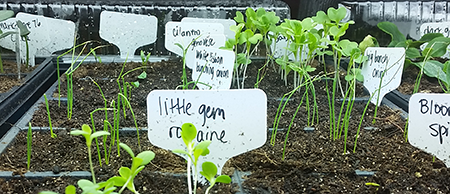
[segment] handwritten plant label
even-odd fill
[[[229,89],[231,85],[233,69],[234,65],[235,55],[233,51],[212,48],[202,47],[197,47],[194,54],[195,54],[193,62],[195,66],[192,70],[192,80],[195,81],[202,82],[197,84],[197,87],[202,90],[209,90],[211,85],[211,89]]]
[[[231,26],[236,25],[236,22],[234,20],[230,19],[218,19],[200,18],[189,17],[186,17],[182,18],[181,22],[201,23],[219,23],[223,25],[224,29],[224,33],[227,39],[233,38],[234,40],[235,36],[235,32],[234,32],[231,30],[230,29]]]
[[[444,35],[445,37],[449,38],[450,36],[450,22],[439,22],[437,23],[425,23],[420,26],[420,35],[422,36],[426,34],[433,33],[440,33]],[[446,58],[450,58],[450,53],[449,55],[448,49],[447,52],[441,57]],[[425,48],[428,43],[424,43],[421,47],[422,51]]]
[[[11,18],[7,20],[0,23],[0,29],[4,32],[11,31],[18,32],[18,28],[16,22],[18,20],[22,21],[31,33],[28,36],[29,58],[29,65],[33,67],[35,63],[34,61],[37,51],[49,45],[50,43],[49,31],[49,27],[46,18],[42,16],[35,15],[23,13],[18,13],[15,18]],[[18,34],[14,34],[6,38],[0,39],[0,45],[5,48],[16,51],[16,42]],[[27,50],[25,41],[20,39],[19,45],[21,61],[25,61],[27,56],[26,57]]]
[[[200,157],[199,165],[205,161],[211,161],[217,165],[220,172],[226,161],[230,158],[257,148],[261,146],[265,143],[267,134],[267,98],[264,92],[259,89],[247,89],[243,90],[155,90],[149,93],[147,97],[148,137],[152,144],[161,148],[171,150],[185,148],[180,132],[182,124],[187,123],[193,123],[198,131],[196,143],[206,140],[211,140],[210,150],[210,154],[205,157]]]
[[[191,69],[194,69],[196,64],[195,63],[194,58],[195,60],[195,49],[198,47],[219,48],[225,46],[225,42],[226,40],[225,35],[221,34],[208,34],[206,35],[201,35],[199,38],[195,37],[196,38],[187,37],[183,39],[184,41],[182,42],[191,42],[192,40],[192,43],[187,51],[186,56],[186,66]]]
[[[223,34],[223,30],[224,28],[222,24],[218,23],[202,23],[180,22],[168,22],[165,27],[165,45],[166,49],[178,55],[183,56],[183,50],[174,43],[180,43],[183,47],[187,47],[192,40],[200,36],[200,35],[205,36],[212,34]]]
[[[51,56],[54,52],[73,47],[75,35],[75,23],[71,21],[51,18],[45,18],[49,28],[47,31],[51,37],[50,43],[46,46],[37,50],[36,56]],[[30,36],[32,32],[31,31]]]
[[[362,68],[361,73],[364,77],[364,85],[370,93],[372,97],[371,102],[379,106],[381,103],[381,101],[386,94],[395,89],[400,85],[405,57],[405,48],[388,48],[370,47],[366,49],[365,54],[368,58],[368,59],[364,64]],[[381,81],[381,87],[379,86]]]
[[[412,95],[409,101],[409,112],[408,135],[409,142],[414,146],[424,151],[434,155],[445,163],[448,168],[450,165],[450,140],[449,136],[450,120],[450,94],[428,94],[419,93]]]
[[[102,11],[100,15],[100,28],[99,33],[101,38],[119,47],[121,58],[133,57],[136,50],[139,47],[153,43],[156,41],[157,27],[157,18],[153,16],[133,14],[127,13],[123,13],[108,11]]]

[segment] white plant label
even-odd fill
[[[224,28],[222,24],[218,23],[202,23],[180,22],[168,22],[165,27],[165,48],[170,51],[178,55],[183,56],[183,50],[174,43],[180,43],[183,47],[187,47],[192,40],[200,36],[200,35],[205,36],[212,34],[223,34],[223,30]]]
[[[197,84],[197,87],[202,90],[209,90],[211,85],[211,89],[229,89],[231,85],[235,56],[234,52],[232,51],[220,49],[203,47],[197,47],[195,50],[193,62],[195,66],[192,70],[192,80],[202,82]],[[203,84],[208,84],[208,86]]]
[[[379,106],[384,96],[391,91],[395,89],[400,85],[405,57],[405,48],[390,48],[370,47],[366,49],[365,54],[368,58],[368,59],[364,64],[362,68],[361,73],[364,77],[364,85],[370,93],[372,97],[371,102]],[[381,82],[381,89],[380,86],[380,80]]]
[[[152,144],[161,148],[170,150],[179,149],[185,149],[185,145],[181,137],[181,126],[185,123],[193,123],[198,131],[196,139],[196,143],[206,140],[212,140],[209,148],[210,154],[205,157],[201,156],[198,163],[201,164],[205,161],[210,161],[217,164],[219,174],[223,166],[227,160],[234,156],[244,153],[262,146],[266,142],[267,130],[267,99],[266,95],[262,90],[256,89],[246,89],[244,90],[156,90],[149,93],[147,97],[148,137]]]
[[[206,35],[203,35],[197,39],[197,38],[186,37],[183,42],[189,42],[193,41],[186,53],[186,66],[191,69],[195,69],[195,63],[194,59],[196,54],[195,55],[195,50],[198,46],[199,47],[218,48],[225,46],[225,42],[226,40],[225,35],[221,34],[210,34]]]
[[[46,18],[47,17],[35,15],[23,13],[18,13],[15,18],[11,18],[5,21],[1,22],[0,27],[3,32],[10,31],[14,31],[18,32],[16,22],[18,20],[22,21],[31,33],[28,36],[29,60],[29,65],[34,67],[35,63],[35,56],[38,50],[42,49],[50,44],[49,31],[49,27]],[[0,45],[5,48],[16,51],[16,42],[18,34],[14,34],[6,38],[0,39]],[[26,60],[26,54],[27,52],[25,40],[21,40],[19,43],[20,55],[21,60],[24,61]]]
[[[121,58],[133,57],[136,50],[137,49],[142,46],[154,43],[156,41],[157,29],[157,18],[153,16],[133,14],[127,13],[123,13],[108,11],[102,11],[100,15],[100,28],[99,33],[101,38],[115,45],[119,48]]]
[[[236,22],[234,20],[230,19],[218,19],[200,18],[189,17],[186,17],[182,18],[181,22],[201,23],[219,23],[223,25],[224,27],[224,33],[227,39],[235,38],[235,32],[234,32],[231,30],[230,29],[231,26],[236,25]]]
[[[36,56],[49,56],[53,53],[60,50],[71,48],[73,47],[75,35],[75,23],[71,21],[51,18],[45,17],[49,29],[47,30],[50,36],[51,36],[50,43],[46,46],[36,51]]]
[[[414,146],[424,151],[434,155],[445,163],[448,168],[450,165],[450,140],[449,136],[450,120],[450,94],[428,94],[419,93],[412,95],[409,101],[409,112],[408,135],[409,142]]]
[[[449,38],[450,36],[450,22],[440,22],[438,23],[425,23],[420,26],[420,35],[422,36],[426,34],[433,33],[440,33],[444,35],[445,37]],[[450,58],[450,53],[449,55],[448,49],[447,52],[441,57],[446,58]],[[426,43],[422,45],[421,46],[422,51],[426,46],[429,43]]]

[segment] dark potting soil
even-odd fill
[[[4,72],[2,75],[0,72],[0,93],[4,93],[8,91],[15,86],[21,85],[25,79],[25,76],[22,75],[20,80],[18,80],[17,69],[17,64],[14,62],[5,60],[4,62],[3,60],[3,68]],[[20,69],[21,73],[27,73],[32,71],[38,66],[32,67],[27,67],[26,65],[22,65]]]
[[[440,160],[433,161],[432,156],[412,146],[404,140],[403,133],[405,122],[398,112],[384,106],[379,107],[375,125],[372,123],[374,106],[370,105],[365,115],[362,127],[372,126],[372,130],[361,129],[355,152],[353,151],[357,129],[365,104],[356,102],[349,123],[348,139],[344,144],[344,132],[339,140],[330,139],[329,113],[327,96],[325,90],[325,79],[315,83],[316,97],[319,107],[319,122],[314,124],[315,132],[306,132],[302,129],[307,125],[307,113],[302,105],[289,133],[286,149],[286,158],[282,161],[283,145],[287,131],[279,129],[274,145],[270,144],[270,131],[266,144],[260,148],[230,159],[225,166],[223,174],[233,174],[234,170],[252,173],[244,178],[243,188],[246,193],[450,193],[450,187],[446,182],[450,177],[448,170]],[[94,65],[84,65],[77,70],[74,76],[74,106],[72,119],[68,120],[64,102],[59,108],[54,100],[50,102],[53,127],[77,128],[86,123],[91,123],[89,113],[94,109],[104,107],[104,102],[97,87],[90,79],[94,79],[100,86],[108,102],[117,97],[118,89],[116,80],[121,70],[121,64],[98,64]],[[30,171],[51,171],[56,168],[62,171],[89,170],[84,140],[80,137],[68,136],[69,131],[65,129],[56,131],[58,138],[52,139],[49,132],[33,131],[33,152]],[[142,150],[150,150],[156,153],[156,158],[135,178],[135,183],[140,193],[187,193],[186,178],[162,175],[158,172],[184,173],[185,163],[181,158],[169,152],[152,146],[148,141],[147,135],[144,131],[140,136]],[[148,75],[145,80],[140,80],[140,86],[131,91],[130,102],[138,121],[138,127],[146,127],[146,96],[152,89],[172,89],[181,84],[181,64],[176,60],[151,64],[146,71]],[[15,178],[8,180],[1,180],[3,193],[36,193],[43,189],[61,192],[69,184],[75,184],[76,180],[62,177],[60,178],[37,179]],[[285,86],[278,73],[270,66],[259,87],[264,90],[268,97],[268,127],[272,126],[279,102],[275,100],[293,88],[289,78],[289,84]],[[1,170],[14,171],[17,175],[26,172],[26,134],[22,131],[16,140],[0,158]],[[96,175],[99,180],[105,180],[109,177],[116,175],[120,166],[130,166],[131,161],[126,152],[121,151],[121,157],[112,154],[110,164],[99,167],[96,149],[93,145],[93,153]],[[287,128],[300,100],[302,92],[298,92],[289,103],[280,123],[280,128]],[[35,126],[48,126],[48,120],[43,104],[30,122]],[[136,131],[121,135],[121,140],[138,152]],[[258,65],[250,65],[246,82],[246,88],[252,88],[256,78]],[[221,184],[215,187],[217,193],[233,193],[237,191],[236,184],[229,185]],[[121,126],[134,127],[131,117],[121,118]],[[101,130],[104,116],[100,111],[96,118],[96,128]],[[376,172],[373,176],[357,176],[355,170]],[[137,81],[140,70],[127,76],[126,81]],[[142,64],[126,64],[126,69],[131,69]],[[357,94],[362,94],[362,89],[359,85]],[[371,183],[380,184],[372,187]],[[319,68],[315,73],[321,74]],[[205,191],[204,185],[200,190]],[[116,153],[114,146],[112,153]]]
[[[416,82],[417,77],[420,72],[419,68],[413,65],[412,65],[404,69],[402,76],[402,82],[400,86],[399,86],[397,90],[403,94],[412,95],[414,91],[414,86]],[[443,91],[441,87],[437,78],[433,78],[429,77],[424,74],[423,73],[419,86],[418,93],[443,93]]]

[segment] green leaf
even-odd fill
[[[231,183],[232,180],[231,179],[228,175],[221,175],[217,177],[215,181],[218,182],[223,183],[227,183],[225,184]]]
[[[119,146],[126,151],[127,151],[127,152],[133,159],[135,156],[131,148],[127,145],[123,143],[119,143]]]
[[[244,23],[244,19],[243,15],[240,11],[236,11],[236,17],[235,15],[234,20],[238,23]]]
[[[98,131],[94,133],[90,136],[91,141],[92,140],[94,140],[92,139],[102,136],[109,135],[111,134],[107,131]]]
[[[429,34],[424,34],[419,40],[419,41],[424,42],[428,42],[434,39],[435,38],[440,37],[444,37],[444,35],[440,33],[427,33]]]
[[[76,187],[73,185],[68,185],[65,189],[65,194],[76,194]]]
[[[314,21],[310,18],[306,18],[302,20],[301,25],[303,30],[307,31],[312,29],[316,26],[315,25]]]
[[[208,146],[209,146],[211,142],[210,140],[205,140],[207,141],[203,141],[197,144],[194,149],[194,154],[193,152],[194,156],[196,162],[197,161],[200,155],[205,156],[210,153],[209,152]]]
[[[316,14],[316,16],[313,16],[312,19],[316,22],[320,24],[325,24],[330,22],[331,21],[330,19],[324,11],[318,11]]]
[[[123,177],[115,176],[110,178],[109,178],[107,182],[110,182],[114,184],[112,185],[118,186],[122,186],[126,183],[127,179]]]
[[[92,130],[89,125],[85,124],[83,124],[82,127],[82,131],[84,131],[89,134],[93,133],[92,132]]]
[[[371,35],[367,35],[363,40],[363,41],[360,42],[358,46],[362,53],[364,53],[367,48],[370,47],[377,47],[378,45],[378,40],[377,42],[376,38],[372,37]]]
[[[138,81],[134,81],[136,82],[130,82],[130,83],[133,87],[138,88],[140,84]]]
[[[213,180],[217,174],[217,167],[214,163],[210,162],[203,162],[202,167],[202,171],[200,172],[209,182],[213,182],[210,180]]]
[[[444,63],[443,72],[444,70],[445,76],[446,81],[444,82],[447,87],[450,83],[450,61],[448,61]]]
[[[2,39],[10,35],[15,34],[18,32],[10,31],[5,32],[0,34],[0,39]]]
[[[424,62],[420,62],[412,63],[421,69],[423,64],[423,70],[426,76],[433,77],[437,78],[442,81],[447,83],[446,80],[446,75],[444,71],[443,72],[444,65],[438,61],[432,60],[427,60]]]
[[[132,159],[131,173],[132,172],[134,172],[138,167],[142,165],[143,159],[141,158],[136,157]]]
[[[330,7],[327,11],[327,12],[329,19],[337,23],[338,23],[343,19],[345,18],[347,12],[345,8],[344,7],[340,7],[337,9]]]
[[[19,27],[19,32],[21,37],[25,37],[29,35],[30,33],[30,32],[23,22],[19,20],[17,20],[16,22],[18,29]]]
[[[428,43],[424,50],[431,48],[432,49],[430,53],[429,52],[429,56],[434,57],[440,57],[444,55],[447,51],[447,49],[450,43],[450,38],[444,37],[438,37],[436,38],[435,38]],[[424,56],[427,54],[423,53],[421,54]]]
[[[249,40],[248,41],[252,44],[256,44],[260,41],[261,41],[263,37],[262,36],[261,34],[256,34],[251,37],[247,39]]]
[[[182,49],[184,51],[185,50],[183,46],[184,45],[182,45],[179,43],[175,43],[175,45]]]
[[[385,21],[387,22],[381,22],[377,24],[378,28],[379,28],[383,31],[391,36],[391,43],[388,45],[391,47],[399,43],[400,42],[404,42],[406,41],[406,37],[398,30],[398,28],[395,24]]]
[[[78,187],[82,188],[84,191],[84,187],[85,188],[96,186],[96,184],[95,184],[89,180],[83,179],[79,179],[77,183],[78,183]]]
[[[408,47],[410,48],[407,48],[405,52],[406,58],[413,59],[421,57],[421,53],[420,53],[419,49],[412,47]]]
[[[11,10],[1,10],[0,13],[0,22],[8,19],[14,16],[14,12]]]
[[[136,78],[141,79],[145,79],[147,77],[147,73],[144,71]]]
[[[151,151],[144,151],[140,153],[135,157],[137,158],[141,158],[143,161],[141,165],[146,165],[151,162],[154,158],[155,157],[155,153]]]
[[[127,167],[121,167],[119,170],[119,172],[120,176],[126,179],[127,179],[132,175],[131,170]]]
[[[71,135],[75,135],[76,136],[81,135],[85,136],[83,135],[91,135],[85,131],[79,130],[74,130],[70,132]]]
[[[197,134],[197,131],[195,127],[192,123],[184,123],[181,128],[182,128],[181,133],[182,138],[186,146],[188,147],[195,138]]]
[[[39,192],[39,194],[59,194],[57,192],[49,191],[43,191]]]
[[[179,149],[175,149],[171,151],[174,153],[189,155],[189,153],[184,150]]]

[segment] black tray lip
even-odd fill
[[[53,62],[53,57],[48,57],[29,75],[27,77],[25,82],[20,86],[14,89],[7,94],[5,96],[0,102],[0,137],[2,137],[15,123],[23,114],[26,110],[30,108],[33,103],[39,98],[48,87],[49,81],[56,79],[56,67]]]

